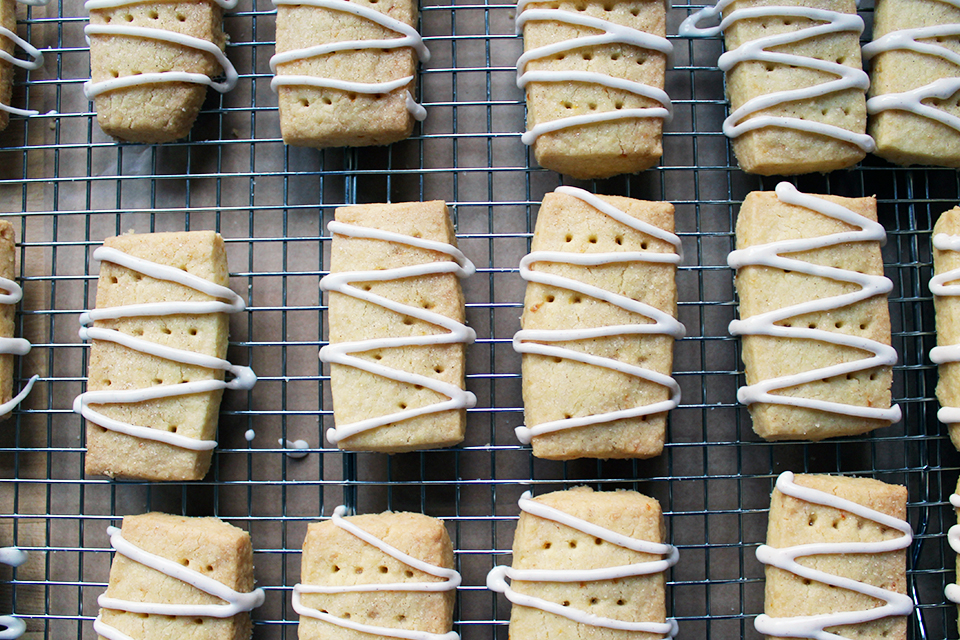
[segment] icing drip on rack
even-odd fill
[[[18,58],[0,49],[0,59],[25,70],[37,70],[43,65],[43,55],[39,50],[7,28],[0,27],[0,36],[8,39],[21,48],[29,56],[28,60]],[[0,111],[22,116],[31,116],[40,114],[35,110],[24,110],[0,103]],[[36,6],[46,4],[46,0],[42,2],[24,2]],[[6,283],[10,280],[2,279],[4,281],[3,288],[6,288]]]
[[[736,21],[771,17],[804,18],[820,23],[797,31],[763,37],[743,44],[735,50],[724,52],[718,60],[718,67],[726,72],[742,62],[762,62],[814,70],[834,75],[836,79],[807,87],[770,93],[749,100],[731,113],[723,123],[723,133],[732,139],[750,131],[770,127],[778,127],[822,135],[855,145],[867,153],[875,151],[875,143],[870,136],[825,123],[785,116],[754,115],[763,110],[794,102],[835,94],[852,89],[867,90],[870,84],[868,75],[860,67],[851,67],[831,61],[770,50],[816,38],[844,32],[863,33],[864,21],[857,15],[799,6],[762,6],[737,9],[724,16],[717,27],[698,27],[704,19],[715,19],[735,0],[721,0],[714,6],[706,7],[688,16],[678,29],[681,37],[709,37],[718,35]]]
[[[909,51],[939,58],[957,66],[956,77],[946,77],[908,91],[872,96],[866,103],[868,114],[872,115],[890,110],[908,111],[916,115],[931,119],[960,132],[960,118],[925,102],[932,99],[946,100],[960,91],[960,55],[938,42],[945,38],[955,41],[960,34],[960,24],[952,23],[893,31],[864,46],[862,50],[864,60],[869,60],[882,53],[892,51]],[[960,9],[960,3],[956,0],[939,0],[945,4]]]
[[[174,44],[209,54],[214,57],[223,70],[224,80],[219,83],[206,74],[180,71],[153,72],[107,79],[99,82],[87,81],[83,86],[85,96],[90,99],[108,91],[150,84],[178,82],[206,85],[221,93],[227,92],[234,88],[238,79],[238,74],[235,68],[219,46],[207,40],[168,30],[128,25],[102,24],[89,24],[83,30],[88,43],[91,36],[117,36],[139,38]],[[88,0],[84,5],[86,10],[109,9],[138,4],[140,0]],[[238,0],[213,0],[221,7],[228,10],[235,7]]]
[[[348,437],[385,425],[429,414],[472,408],[476,403],[475,395],[455,385],[422,375],[402,371],[356,357],[352,354],[381,349],[433,345],[472,344],[476,337],[475,332],[458,321],[429,310],[400,303],[358,288],[355,283],[380,282],[442,274],[455,274],[462,279],[475,273],[475,266],[457,247],[441,242],[428,240],[383,230],[331,221],[328,225],[330,233],[348,237],[373,239],[426,249],[449,256],[452,260],[431,262],[383,270],[330,273],[320,280],[320,290],[339,293],[433,325],[447,331],[439,334],[403,337],[390,337],[325,345],[320,351],[320,361],[353,367],[381,377],[410,385],[418,385],[450,398],[445,401],[330,428],[326,434],[328,441],[335,444]]]
[[[531,82],[552,82],[597,84],[610,89],[629,93],[658,102],[661,106],[588,113],[539,123],[522,135],[521,140],[525,145],[532,145],[541,135],[588,124],[638,118],[660,118],[669,123],[673,114],[672,104],[667,93],[661,89],[599,72],[567,70],[563,71],[538,70],[526,71],[527,64],[581,48],[611,44],[630,46],[652,50],[671,56],[674,48],[667,39],[619,24],[571,11],[549,8],[525,9],[526,5],[539,0],[519,0],[516,9],[516,33],[522,34],[524,25],[531,21],[547,21],[594,29],[603,33],[580,37],[539,47],[521,55],[517,63],[517,86],[523,90]]]
[[[302,594],[330,594],[386,592],[417,592],[432,593],[456,590],[461,585],[461,576],[457,571],[433,565],[413,557],[367,532],[344,518],[346,507],[341,505],[335,509],[332,518],[333,524],[391,557],[414,569],[442,579],[435,582],[374,583],[332,586],[311,585],[298,583],[293,588],[292,606],[299,615],[319,620],[358,632],[405,640],[459,640],[460,635],[453,631],[442,634],[413,630],[375,626],[336,616],[302,604]]]
[[[933,276],[930,281],[929,285],[932,295],[946,297],[960,296],[960,268]],[[930,353],[930,360],[937,364],[960,363],[960,344],[933,347]],[[938,233],[933,238],[933,245],[936,250],[960,252],[960,236]],[[937,416],[940,421],[946,424],[955,423],[960,423],[960,407],[950,407],[944,406],[939,409]]]
[[[842,205],[800,192],[790,183],[782,182],[776,186],[776,195],[781,202],[806,208],[857,228],[856,230],[809,238],[783,240],[731,252],[728,257],[729,266],[736,269],[752,266],[762,266],[814,276],[859,286],[859,291],[795,304],[731,322],[728,329],[732,335],[762,336],[811,340],[870,352],[871,357],[766,380],[738,389],[738,401],[747,405],[760,402],[799,407],[856,417],[897,422],[902,417],[899,406],[884,408],[854,405],[811,398],[777,395],[772,392],[848,374],[853,374],[877,367],[891,366],[897,362],[897,353],[892,347],[870,339],[821,329],[777,324],[797,316],[839,309],[878,296],[885,295],[892,290],[892,282],[884,276],[863,274],[850,270],[813,264],[787,255],[851,243],[884,242],[886,235],[883,226],[855,213]]]
[[[232,290],[174,267],[138,258],[110,247],[100,247],[94,252],[93,259],[113,263],[154,279],[176,283],[218,299],[209,301],[176,301],[134,304],[93,310],[80,314],[80,339],[109,341],[140,352],[184,364],[224,371],[232,376],[230,381],[212,379],[157,386],[143,389],[85,391],[74,400],[74,411],[103,428],[143,439],[156,441],[195,451],[209,450],[216,447],[216,441],[197,439],[144,426],[138,426],[108,417],[91,408],[90,404],[128,404],[227,389],[251,390],[258,379],[252,369],[212,356],[162,345],[115,330],[93,326],[96,321],[138,317],[165,316],[189,314],[235,313],[245,310],[244,300]]]
[[[32,344],[24,338],[0,337],[0,354],[23,356],[30,352]],[[18,304],[22,299],[22,288],[14,281],[0,277],[0,304]],[[0,416],[8,414],[28,396],[39,376],[33,375],[18,394],[10,400],[0,405]]]
[[[569,418],[544,423],[532,427],[522,426],[516,428],[517,437],[524,444],[529,444],[534,436],[580,427],[661,413],[676,408],[680,400],[680,387],[672,377],[643,367],[570,349],[553,343],[613,336],[668,335],[678,339],[685,334],[684,326],[670,314],[625,296],[562,276],[533,270],[531,266],[538,263],[568,264],[588,268],[600,265],[639,263],[678,264],[681,259],[681,243],[678,236],[628,215],[602,199],[582,189],[564,186],[555,191],[578,199],[626,226],[671,244],[677,252],[661,253],[650,251],[635,252],[579,253],[555,251],[539,251],[528,254],[520,261],[520,274],[525,281],[575,292],[606,302],[626,311],[639,314],[654,321],[650,323],[605,326],[588,329],[554,330],[519,330],[513,338],[513,349],[519,353],[567,359],[619,372],[663,386],[669,390],[671,398],[656,403],[589,416]]]
[[[101,608],[148,615],[189,616],[228,618],[243,612],[248,612],[264,603],[265,593],[261,587],[246,593],[236,591],[216,580],[174,561],[146,551],[123,538],[121,529],[110,526],[107,530],[113,550],[129,559],[196,588],[223,601],[223,604],[189,604],[138,602],[110,597],[105,593],[99,596],[98,603]],[[109,640],[128,640],[129,636],[103,621],[100,615],[94,620],[94,631]]]
[[[816,555],[863,554],[881,554],[908,548],[912,542],[912,529],[907,522],[834,495],[794,484],[794,473],[787,471],[778,476],[776,487],[783,494],[803,501],[844,511],[902,533],[900,537],[874,542],[813,543],[783,548],[773,548],[763,544],[756,551],[759,562],[776,567],[805,579],[856,592],[884,602],[883,606],[860,611],[847,611],[776,619],[761,613],[756,619],[755,626],[758,632],[771,636],[843,640],[842,636],[825,631],[825,628],[864,623],[888,617],[910,615],[914,607],[912,599],[908,596],[847,578],[826,573],[800,564],[797,559]]]
[[[951,526],[948,532],[948,542],[955,553],[960,554],[960,524],[956,524]],[[960,587],[956,584],[950,584],[946,586],[944,593],[946,597],[951,601],[960,605]],[[950,504],[956,509],[960,509],[960,495],[954,493],[949,498]]]
[[[555,570],[533,569],[517,569],[507,566],[497,566],[488,573],[487,586],[490,590],[504,594],[514,604],[537,609],[566,618],[581,624],[615,630],[659,634],[668,638],[676,637],[679,627],[673,618],[663,623],[651,622],[629,622],[599,616],[569,606],[565,606],[512,590],[506,581],[578,583],[611,580],[662,573],[677,563],[679,556],[677,548],[671,545],[632,538],[581,519],[532,499],[529,490],[520,497],[519,504],[521,511],[540,518],[552,521],[623,548],[641,553],[668,556],[664,559],[627,565],[584,570],[572,569]]]
[[[26,625],[21,619],[11,615],[2,615],[0,618],[0,627],[4,627],[0,632],[0,640],[15,639],[20,637],[26,631]],[[19,567],[26,561],[28,556],[26,552],[16,547],[4,547],[0,549],[0,563],[13,567]]]
[[[279,86],[308,86],[369,95],[384,94],[406,87],[414,80],[414,75],[380,83],[366,83],[304,75],[276,75],[280,64],[312,58],[342,51],[350,51],[396,49],[409,47],[415,50],[421,62],[426,63],[430,58],[430,53],[418,31],[414,28],[377,10],[346,0],[273,0],[275,6],[310,6],[352,14],[399,34],[399,38],[338,41],[276,54],[270,59],[270,67],[275,76],[271,82],[271,87],[275,92]],[[407,87],[406,92],[406,107],[416,120],[423,121],[426,117],[426,109],[415,101]]]

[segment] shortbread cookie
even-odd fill
[[[949,502],[958,520],[958,524],[951,526],[948,532],[948,542],[952,550],[958,555],[956,561],[955,568],[955,572],[957,576],[957,582],[960,583],[960,482],[957,489],[949,498]],[[947,585],[945,589],[945,595],[948,600],[958,605],[958,612],[960,612],[960,588],[956,583]]]
[[[338,208],[328,230],[332,233],[331,273],[321,280],[321,288],[329,292],[329,344],[320,351],[321,360],[329,362],[335,427],[327,432],[328,440],[343,449],[399,452],[454,445],[464,439],[465,409],[473,406],[477,399],[464,389],[465,344],[472,342],[476,334],[464,325],[465,311],[459,279],[473,273],[474,267],[457,248],[453,227],[444,201],[420,203],[376,204]]]
[[[430,640],[456,640],[458,636],[451,632],[455,592],[461,581],[459,573],[455,571],[452,543],[441,520],[418,514],[392,512],[343,518],[345,507],[337,507],[331,520],[310,524],[303,546],[301,565],[301,583],[294,586],[293,607],[300,617],[299,640],[326,640],[356,638],[366,634],[381,637],[394,637],[397,632],[414,635]]]
[[[532,499],[527,492],[520,500],[521,512],[514,539],[512,567],[496,567],[487,575],[488,588],[505,594],[512,604],[509,635],[512,640],[528,640],[552,638],[577,638],[581,640],[599,640],[607,638],[638,639],[673,637],[677,633],[676,621],[666,618],[665,595],[665,571],[678,561],[676,547],[664,543],[664,525],[659,502],[634,491],[594,492],[585,486],[571,490],[551,493]]]
[[[99,126],[107,134],[124,141],[150,143],[170,142],[187,135],[198,115],[206,95],[207,85],[223,93],[233,87],[238,75],[223,52],[227,40],[222,28],[222,9],[234,7],[236,0],[195,0],[188,2],[140,2],[136,0],[87,0],[85,6],[90,12],[90,23],[85,29],[90,45],[91,81],[85,85],[85,94],[94,101]],[[211,79],[222,73],[226,76],[222,83]]]
[[[223,238],[211,231],[171,233],[131,234],[110,238],[93,254],[101,263],[96,309],[81,316],[81,337],[91,340],[88,391],[77,398],[74,408],[87,419],[85,473],[159,480],[199,480],[207,473],[214,447],[220,399],[224,388],[251,389],[257,378],[250,369],[227,363],[228,313],[244,310],[243,300],[226,286],[229,281]],[[233,379],[224,381],[225,371]]]
[[[875,7],[872,42],[863,48],[864,59],[872,61],[870,96],[866,108],[870,115],[869,130],[876,143],[876,154],[892,162],[903,165],[917,164],[960,167],[960,109],[956,95],[960,88],[960,65],[956,60],[960,51],[954,35],[960,27],[960,8],[948,2],[925,0],[877,0]]]
[[[37,111],[20,109],[12,106],[12,98],[15,67],[32,70],[39,69],[42,65],[43,57],[40,51],[19,37],[16,33],[16,0],[0,0],[0,49],[8,55],[10,59],[0,59],[0,131],[4,130],[9,124],[9,117],[11,113],[19,115],[37,115]],[[26,52],[28,59],[15,56],[15,50],[18,46]]]
[[[526,90],[527,130],[522,140],[533,147],[536,160],[541,166],[580,179],[600,178],[641,171],[655,165],[662,154],[662,122],[672,114],[672,106],[664,89],[666,60],[673,47],[665,38],[665,4],[659,0],[636,0],[620,3],[605,3],[599,0],[546,2],[518,1],[517,29],[523,31],[525,52],[518,62],[518,84]]]
[[[889,312],[886,297],[893,284],[884,276],[880,247],[886,233],[877,220],[875,199],[809,195],[801,193],[788,183],[780,183],[774,192],[751,192],[743,203],[736,224],[736,251],[729,255],[728,264],[737,269],[736,286],[740,302],[740,319],[730,323],[731,334],[743,336],[742,351],[747,385],[738,392],[738,399],[749,406],[755,432],[764,438],[817,440],[835,436],[859,434],[900,420],[900,407],[891,406],[892,365],[898,360],[891,343]]]
[[[286,144],[315,147],[360,146],[388,144],[410,137],[415,120],[423,120],[427,112],[414,100],[417,60],[429,60],[429,53],[415,27],[418,17],[417,4],[411,0],[273,0],[277,7],[276,54],[271,61],[271,68],[276,75],[271,85],[278,93],[281,131]]]
[[[939,379],[936,392],[941,408],[938,414],[939,420],[948,425],[949,434],[955,447],[960,449],[960,206],[941,214],[934,227],[933,234],[933,258],[935,275],[930,282],[930,289],[933,294],[936,313],[937,347],[932,350],[930,356],[932,361],[938,364]]]
[[[674,233],[673,205],[619,197],[597,196],[578,188],[563,187],[545,197],[538,215],[531,253],[520,262],[521,277],[528,281],[521,330],[514,338],[514,348],[522,354],[522,382],[526,425],[516,430],[522,442],[533,444],[533,455],[549,459],[650,457],[661,453],[664,443],[667,411],[678,406],[679,386],[671,377],[674,340],[682,336],[685,329],[676,319],[677,296],[675,276],[680,240]]]
[[[785,471],[778,479],[771,501],[766,545],[757,548],[757,558],[766,565],[765,612],[754,622],[758,631],[770,637],[820,637],[825,628],[843,637],[873,640],[905,640],[907,617],[913,612],[913,601],[906,594],[906,550],[912,542],[912,529],[906,521],[907,490],[904,486],[887,484],[872,479],[815,475],[798,475]]]
[[[122,529],[108,528],[111,544],[115,551],[106,592],[98,598],[101,611],[93,626],[100,638],[174,638],[192,640],[247,640],[251,635],[252,627],[249,612],[264,603],[263,589],[254,589],[253,554],[249,534],[214,517],[195,518],[157,513],[123,517]]]
[[[700,21],[723,14],[726,51],[720,58],[719,65],[726,73],[726,86],[732,112],[723,125],[724,134],[733,139],[733,149],[743,171],[765,175],[787,175],[829,171],[854,165],[874,149],[874,142],[866,133],[865,93],[870,81],[862,69],[859,38],[864,26],[853,0],[722,0],[715,6],[693,13],[680,27],[680,35],[692,37],[717,35],[721,26],[700,28]]]
[[[15,274],[15,232],[12,224],[5,220],[0,220],[0,420],[6,419],[10,413],[29,393],[38,376],[31,378],[20,393],[14,396],[13,392],[14,370],[14,355],[24,355],[30,351],[31,345],[26,339],[13,337],[15,329],[15,312],[17,303],[22,299],[22,288],[13,281]]]

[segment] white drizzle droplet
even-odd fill
[[[280,446],[289,450],[285,452],[287,456],[294,459],[300,459],[305,457],[310,453],[305,450],[309,448],[309,443],[301,439],[294,441],[287,439],[286,440],[281,438],[278,442]]]
[[[794,473],[787,471],[778,476],[776,487],[783,494],[803,501],[844,511],[902,533],[900,537],[874,542],[812,543],[777,549],[762,544],[755,552],[759,561],[807,579],[849,590],[883,601],[883,606],[860,611],[847,611],[795,617],[773,618],[763,613],[754,620],[757,631],[768,636],[782,636],[823,639],[841,637],[824,631],[825,628],[863,623],[891,616],[906,616],[912,613],[914,606],[912,599],[908,596],[843,577],[826,573],[800,564],[796,559],[818,555],[863,554],[879,554],[908,548],[912,542],[912,529],[907,522],[834,495],[794,484]]]
[[[340,293],[428,323],[446,330],[446,333],[419,336],[391,337],[326,345],[320,350],[319,357],[324,362],[350,366],[392,380],[411,385],[418,385],[446,396],[449,400],[334,427],[326,432],[326,438],[335,445],[343,439],[384,425],[439,412],[472,408],[476,403],[476,396],[458,386],[425,376],[402,371],[356,357],[352,354],[381,349],[429,345],[472,344],[476,337],[474,330],[455,320],[429,310],[400,303],[358,288],[353,283],[379,282],[451,273],[461,278],[467,277],[475,272],[475,265],[456,247],[446,243],[423,239],[384,230],[332,221],[327,225],[330,233],[349,237],[374,239],[431,250],[451,257],[451,261],[439,261],[382,270],[331,273],[321,279],[320,290]]]
[[[156,603],[124,600],[101,594],[97,600],[101,608],[141,614],[179,616],[203,616],[219,618],[228,618],[243,612],[248,612],[261,605],[266,598],[263,588],[257,588],[250,592],[241,593],[214,579],[171,560],[146,551],[123,538],[121,529],[112,526],[107,529],[112,548],[129,559],[196,588],[223,601],[225,604],[196,604]],[[130,637],[103,621],[99,615],[94,622],[95,631],[109,640],[125,640]]]
[[[871,339],[822,329],[776,324],[797,316],[838,309],[877,296],[885,295],[892,290],[893,283],[885,276],[864,274],[846,269],[817,265],[786,255],[852,243],[883,243],[886,236],[883,226],[858,214],[843,206],[799,191],[790,183],[782,182],[776,186],[776,195],[781,202],[806,208],[857,228],[856,230],[803,239],[790,239],[754,246],[730,252],[727,265],[735,269],[751,266],[764,266],[857,285],[860,289],[850,293],[798,303],[731,322],[728,329],[732,335],[807,339],[857,349],[871,353],[871,357],[809,370],[804,372],[765,380],[739,389],[738,400],[747,405],[760,402],[800,407],[849,416],[896,422],[902,418],[899,406],[884,408],[848,404],[804,397],[778,395],[771,392],[847,374],[853,374],[877,367],[891,366],[897,362],[897,353],[892,347]]]
[[[532,145],[541,135],[574,127],[601,122],[640,118],[659,118],[669,122],[673,115],[672,103],[667,93],[661,89],[599,72],[567,70],[561,71],[539,70],[525,71],[529,62],[587,47],[611,44],[639,47],[672,56],[673,46],[667,39],[619,24],[566,10],[549,8],[525,9],[526,5],[539,0],[519,0],[516,9],[516,32],[520,36],[526,23],[532,21],[550,21],[597,30],[602,34],[584,36],[535,48],[521,55],[517,63],[517,86],[523,90],[530,82],[553,82],[597,84],[607,88],[629,93],[658,102],[662,106],[601,111],[561,118],[537,124],[521,136],[523,144]]]
[[[245,432],[244,436],[246,441],[251,443],[254,439],[256,435],[255,431],[253,429],[249,429]]]
[[[507,579],[528,582],[552,582],[575,583],[610,580],[661,573],[675,565],[679,558],[679,550],[672,545],[632,538],[571,515],[560,510],[533,500],[529,491],[520,496],[519,505],[521,510],[534,516],[555,522],[623,548],[642,553],[667,556],[661,560],[586,570],[571,569],[555,570],[514,569],[508,566],[496,566],[487,576],[487,588],[505,595],[513,604],[537,609],[563,617],[584,625],[616,630],[657,634],[670,638],[677,636],[678,628],[676,620],[670,619],[663,623],[642,621],[638,622],[623,621],[599,616],[568,606],[563,606],[541,598],[515,592],[507,583]]]
[[[230,289],[176,268],[135,257],[110,247],[100,247],[94,253],[93,259],[113,263],[155,279],[177,283],[218,299],[210,301],[178,301],[136,304],[92,310],[81,314],[79,336],[84,340],[102,340],[116,343],[131,349],[180,363],[225,371],[233,377],[230,381],[213,379],[119,391],[104,390],[83,392],[75,399],[73,409],[85,418],[106,429],[144,439],[156,441],[195,451],[209,450],[216,447],[216,441],[198,439],[113,419],[91,408],[90,404],[128,404],[224,389],[250,390],[258,380],[253,370],[248,367],[235,365],[226,360],[195,352],[165,346],[115,330],[92,326],[96,320],[189,314],[233,313],[243,311],[245,307],[243,299]]]
[[[435,582],[374,583],[338,586],[311,585],[298,583],[294,586],[292,606],[299,615],[323,621],[358,632],[406,640],[459,640],[460,635],[453,631],[441,634],[415,630],[382,627],[360,623],[335,616],[302,604],[302,594],[325,594],[391,592],[441,592],[454,590],[461,585],[461,576],[457,571],[429,564],[405,553],[370,534],[344,518],[347,509],[341,505],[335,509],[332,518],[333,524],[408,566],[443,580]]]
[[[210,41],[169,30],[128,25],[104,24],[88,24],[84,29],[85,37],[89,45],[91,36],[102,36],[139,38],[174,44],[212,55],[223,70],[224,78],[222,82],[215,81],[206,74],[178,71],[153,72],[108,79],[100,82],[86,81],[83,86],[84,93],[87,99],[91,99],[103,93],[119,89],[150,84],[178,82],[206,85],[221,93],[227,92],[234,88],[239,77],[235,68],[219,46]],[[113,8],[136,4],[140,0],[87,0],[84,5],[86,11]],[[213,0],[226,10],[236,7],[237,0]]]
[[[960,279],[960,267],[934,276],[930,280],[929,287],[932,294],[941,297],[953,297],[960,296],[960,283],[955,282]],[[936,346],[930,352],[930,360],[937,365],[960,362],[960,344]],[[938,233],[933,238],[933,245],[936,250],[960,252],[960,236]],[[939,410],[937,416],[940,421],[946,424],[960,423],[960,407],[954,407],[942,406]]]
[[[678,34],[687,38],[716,36],[736,21],[769,17],[798,17],[821,23],[796,31],[767,36],[745,43],[736,49],[723,53],[718,60],[718,67],[725,72],[742,62],[763,62],[820,71],[837,76],[834,80],[801,88],[768,93],[749,100],[731,113],[723,123],[723,133],[733,139],[747,132],[768,127],[778,127],[822,135],[855,145],[867,153],[875,151],[875,143],[870,136],[825,123],[785,116],[753,115],[757,112],[787,103],[821,97],[854,89],[865,91],[870,87],[869,77],[862,69],[811,57],[770,50],[816,38],[844,32],[863,33],[864,21],[857,15],[799,6],[761,6],[737,9],[724,16],[717,27],[698,27],[703,20],[713,20],[735,0],[721,0],[714,6],[706,7],[688,16],[681,24]]]
[[[429,61],[430,53],[416,29],[375,9],[345,0],[273,0],[274,6],[310,6],[348,13],[367,20],[399,34],[399,38],[359,40],[343,40],[275,54],[270,61],[270,67],[275,76],[271,82],[271,87],[275,92],[279,86],[308,86],[369,95],[384,94],[406,87],[406,108],[416,120],[423,121],[426,117],[426,110],[412,98],[409,87],[415,76],[408,76],[381,83],[366,83],[305,75],[283,74],[276,76],[278,65],[343,51],[355,51],[373,49],[395,49],[409,47],[414,49],[423,64]]]
[[[679,340],[685,333],[684,326],[670,314],[625,296],[561,276],[531,269],[532,265],[538,263],[565,264],[586,267],[619,263],[679,264],[681,257],[681,243],[678,236],[628,215],[602,199],[582,189],[564,186],[555,191],[578,199],[626,226],[669,243],[676,249],[675,253],[640,252],[578,253],[555,251],[539,251],[528,254],[520,261],[520,273],[523,280],[575,292],[601,300],[626,311],[648,317],[653,323],[604,326],[590,329],[552,330],[520,330],[513,337],[513,349],[519,353],[562,358],[623,373],[666,387],[672,395],[668,400],[602,414],[557,420],[530,427],[522,426],[516,428],[517,437],[524,444],[529,444],[534,436],[585,426],[661,413],[676,408],[680,400],[680,387],[673,378],[643,367],[551,344],[609,336],[652,335],[669,335]]]

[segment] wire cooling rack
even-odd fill
[[[0,612],[15,611],[33,637],[89,638],[111,559],[105,528],[123,515],[153,510],[220,517],[251,531],[259,584],[267,588],[266,604],[255,612],[255,638],[296,638],[290,592],[299,575],[300,547],[307,525],[343,502],[364,513],[391,509],[421,512],[446,519],[464,578],[454,619],[464,639],[506,638],[509,605],[483,587],[488,569],[508,561],[519,496],[528,487],[539,493],[584,483],[605,489],[629,487],[659,498],[666,513],[669,541],[681,548],[681,561],[669,574],[669,609],[687,638],[757,638],[751,619],[762,610],[763,573],[753,551],[763,541],[772,479],[782,470],[863,474],[910,487],[909,518],[918,535],[909,557],[909,590],[920,606],[910,622],[911,638],[957,638],[956,609],[941,596],[955,563],[943,537],[954,516],[945,501],[956,483],[959,459],[936,420],[935,372],[926,355],[936,341],[928,282],[931,272],[930,228],[938,214],[956,204],[960,191],[957,171],[894,168],[873,157],[854,170],[797,179],[801,190],[853,196],[876,193],[889,238],[883,256],[895,287],[890,299],[897,351],[894,397],[903,409],[903,422],[870,435],[815,444],[767,443],[756,438],[734,392],[743,379],[737,344],[725,331],[735,312],[731,270],[726,265],[736,211],[747,191],[773,188],[776,181],[743,175],[736,167],[719,126],[726,112],[721,72],[715,66],[722,42],[673,40],[677,52],[666,80],[678,114],[665,133],[663,164],[642,174],[583,185],[598,192],[674,202],[686,257],[678,273],[680,316],[688,336],[677,343],[675,371],[683,392],[682,406],[671,414],[667,450],[656,460],[551,462],[534,459],[511,431],[522,421],[518,359],[509,342],[518,325],[523,289],[516,267],[528,247],[538,202],[562,180],[534,165],[519,138],[525,111],[513,68],[522,46],[513,32],[514,6],[470,0],[452,5],[424,0],[421,29],[434,56],[418,77],[429,117],[410,140],[385,148],[316,151],[283,146],[268,65],[274,38],[274,8],[266,0],[245,0],[225,18],[229,56],[241,72],[239,86],[224,97],[212,92],[189,140],[162,146],[119,145],[102,135],[80,87],[89,72],[81,1],[62,0],[47,7],[21,9],[19,31],[46,53],[43,69],[16,78],[15,100],[45,114],[14,121],[0,137],[0,204],[18,228],[20,277],[26,290],[17,325],[36,346],[19,364],[19,382],[38,372],[42,380],[15,416],[0,428],[0,544],[28,548],[31,559],[16,571],[0,566]],[[115,482],[83,475],[83,424],[70,405],[83,386],[87,351],[77,336],[79,312],[93,304],[92,251],[104,237],[129,230],[218,229],[228,241],[232,287],[248,299],[248,311],[231,318],[231,361],[251,364],[261,377],[253,392],[226,394],[217,449],[208,479],[197,483]],[[468,320],[480,337],[469,352],[468,385],[480,401],[469,414],[467,441],[455,449],[398,455],[340,454],[321,439],[331,420],[327,377],[316,356],[323,339],[326,313],[317,286],[329,253],[326,223],[341,203],[444,199],[452,206],[461,248],[480,268],[465,284]],[[277,442],[306,439],[309,455],[291,459]],[[669,12],[669,34],[693,7],[677,6]]]

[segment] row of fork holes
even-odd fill
[[[567,548],[574,549],[578,547],[578,542],[575,540],[570,540],[566,542]],[[553,547],[553,543],[550,541],[543,542],[543,549],[548,550]],[[591,597],[589,603],[591,606],[599,604],[599,599],[595,597]],[[595,538],[593,543],[597,546],[604,545],[604,541],[600,538]],[[626,604],[626,600],[623,598],[619,598],[616,602],[617,606],[622,606]],[[561,603],[565,608],[571,605],[570,601],[565,600]]]
[[[159,20],[159,15],[156,10],[150,10],[147,15],[150,20]],[[130,22],[134,22],[134,16],[130,12],[122,15],[123,21]],[[175,16],[179,22],[185,22],[187,18],[184,14],[178,12]],[[106,23],[110,23],[112,21],[112,17],[108,15],[104,19]]]
[[[377,570],[381,574],[386,574],[390,573],[390,569],[384,565],[380,565]],[[352,571],[359,576],[365,572],[364,567],[360,566],[355,566]],[[410,569],[405,569],[403,572],[405,578],[411,578],[414,576],[414,572]],[[343,569],[338,565],[332,565],[331,569],[331,573],[340,573]]]
[[[571,54],[574,55],[579,55],[584,61],[590,61],[594,58],[594,54],[590,52],[585,52],[580,54]],[[649,59],[644,55],[639,55],[636,60],[636,64],[641,67]],[[622,53],[616,52],[610,54],[609,59],[612,61],[616,61],[620,59]],[[557,54],[553,59],[559,61],[566,59],[566,54]]]
[[[176,620],[178,616],[170,615],[157,615],[155,614],[152,616],[148,613],[137,613],[138,617],[142,619],[148,619],[152,617],[159,617],[168,620]],[[198,617],[193,619],[193,623],[196,625],[203,625],[204,623],[203,618]]]
[[[612,12],[616,7],[616,3],[612,2],[605,2],[602,9],[606,12]],[[573,7],[579,12],[586,12],[588,5],[584,2],[579,2]],[[640,13],[640,6],[634,6],[629,11],[630,15],[637,17]],[[560,9],[562,5],[558,2],[554,2],[549,5],[550,8],[555,9]]]
[[[373,620],[379,617],[376,611],[370,611],[366,615],[367,619]],[[395,615],[395,621],[403,623],[406,619],[406,615],[402,614]],[[340,615],[340,618],[347,620],[352,619],[352,614],[349,612],[345,612]],[[325,609],[320,609],[321,613],[326,614],[330,613]]]
[[[587,239],[590,244],[597,244],[599,240],[598,236],[594,235],[590,235]],[[616,235],[614,239],[615,244],[622,245],[624,238],[622,235]],[[564,239],[566,243],[572,242],[574,238],[573,234],[570,233],[566,234]],[[648,249],[648,243],[645,241],[641,243],[640,248],[644,250]]]

